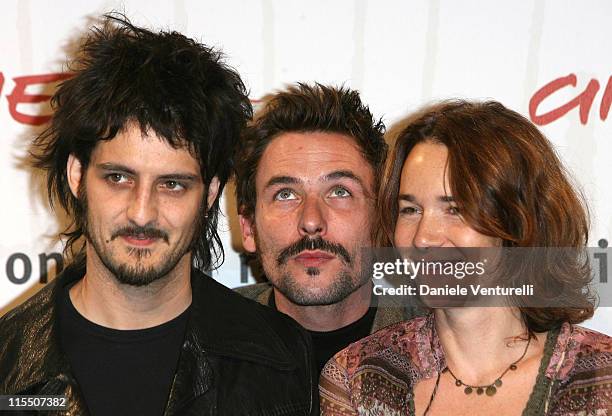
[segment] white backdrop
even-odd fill
[[[41,129],[39,115],[49,114],[48,100],[72,44],[100,14],[113,10],[123,11],[138,25],[179,31],[222,49],[243,77],[255,99],[298,80],[347,85],[360,91],[373,112],[391,126],[412,110],[431,100],[454,97],[496,99],[537,122],[559,151],[588,198],[593,216],[590,246],[606,245],[612,236],[612,184],[607,176],[612,162],[612,114],[608,117],[612,94],[612,58],[610,51],[612,3],[608,1],[467,1],[445,0],[418,1],[316,0],[133,1],[5,0],[0,6],[0,182],[2,186],[0,258],[0,315],[42,287],[40,275],[47,265],[50,279],[55,275],[53,253],[62,252],[56,237],[63,221],[48,209],[39,185],[40,180],[23,161],[29,141]],[[226,207],[230,219],[221,225],[228,258],[215,277],[230,288],[241,284],[238,242],[231,234],[235,232],[231,194]],[[601,308],[587,326],[612,334],[612,308]]]

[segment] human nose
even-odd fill
[[[315,197],[306,197],[303,204],[301,214],[299,225],[299,231],[302,236],[325,235],[327,226],[324,209],[321,205],[321,201]]]
[[[444,237],[444,227],[441,221],[433,216],[424,214],[419,221],[413,240],[414,247],[421,248],[439,247],[443,246],[445,240]]]
[[[157,202],[155,196],[150,187],[142,183],[137,185],[134,191],[127,210],[128,219],[133,223],[139,226],[145,226],[156,221],[158,212],[157,207]]]

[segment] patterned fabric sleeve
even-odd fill
[[[342,362],[346,351],[342,351],[330,360],[325,366],[321,374],[319,389],[321,401],[321,415],[326,416],[354,416],[358,415],[357,410],[352,405],[348,372],[346,367]]]
[[[586,416],[612,416],[612,338],[602,334],[577,326],[572,326],[571,336],[567,342],[567,347],[563,352],[562,356],[558,358],[560,371],[558,386],[553,395],[547,414],[551,416],[565,416],[569,415]]]

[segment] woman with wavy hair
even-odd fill
[[[563,262],[563,268],[544,262],[537,277],[525,277],[537,286],[563,287],[564,304],[539,306],[516,303],[502,307],[432,307],[429,315],[390,326],[347,347],[328,362],[322,373],[320,384],[322,415],[612,415],[612,338],[576,325],[593,316],[594,304],[587,288],[592,274],[588,263],[579,260],[588,240],[588,222],[586,206],[568,180],[568,176],[548,140],[524,117],[496,102],[448,101],[429,106],[411,118],[397,139],[379,196],[380,229],[383,240],[396,247],[407,247],[425,252],[435,248],[492,247],[559,247],[572,249],[577,257]]]

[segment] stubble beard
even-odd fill
[[[276,255],[265,261],[258,250],[258,256],[265,272],[273,286],[291,302],[296,305],[303,306],[324,306],[336,304],[342,301],[369,281],[368,276],[362,276],[362,270],[359,258],[353,253],[348,252],[345,248],[335,243],[323,242],[319,248],[315,243],[314,249],[337,246],[331,250],[343,264],[342,269],[336,273],[330,285],[324,288],[310,289],[301,285],[295,275],[287,269],[290,260],[288,254],[299,254],[299,241],[274,254]],[[315,281],[321,273],[320,267],[307,267],[304,272]],[[263,247],[257,234],[255,234],[256,243],[257,247]],[[302,246],[308,245],[302,242]],[[278,276],[275,278],[270,276]]]
[[[273,283],[275,288],[294,304],[301,306],[324,306],[339,303],[345,299],[362,285],[353,280],[351,273],[343,269],[336,274],[330,286],[329,287],[314,291],[301,287],[297,280],[292,273],[286,271],[282,274],[280,279]],[[319,268],[307,268],[305,273],[314,278],[320,274]]]
[[[98,257],[103,264],[119,283],[126,285],[137,287],[147,286],[169,275],[176,267],[178,263],[189,251],[188,247],[178,247],[168,253],[162,255],[159,261],[156,265],[145,266],[144,260],[152,255],[150,249],[128,248],[127,253],[129,258],[134,259],[134,263],[120,263],[113,252],[102,245],[100,241],[88,231],[87,241],[92,245]]]

